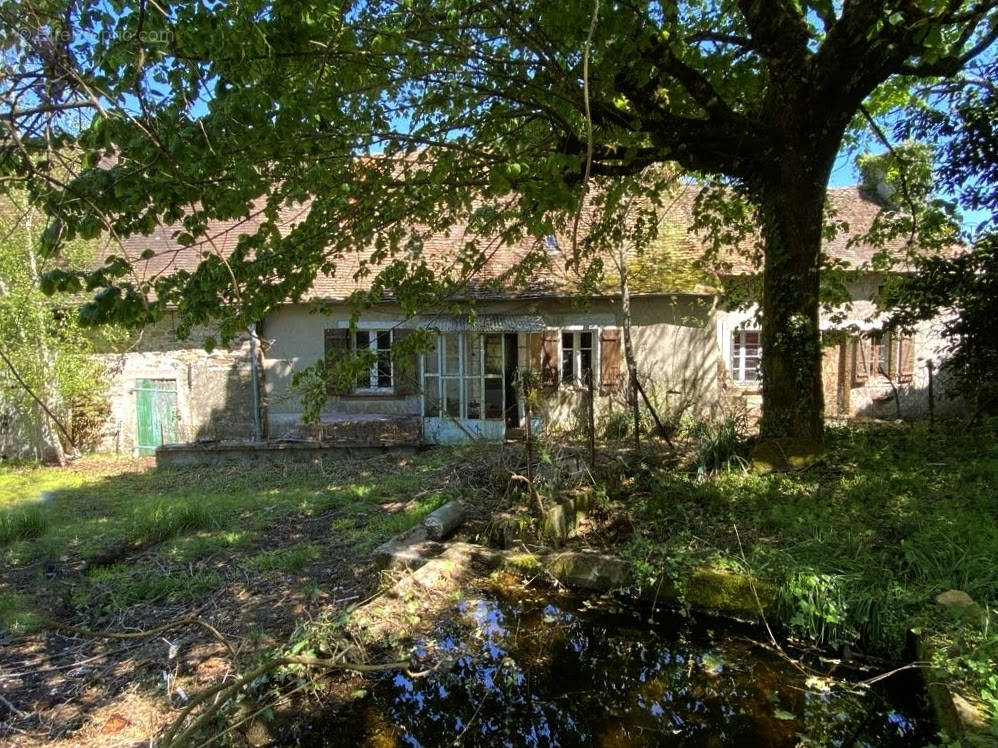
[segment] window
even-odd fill
[[[758,382],[761,378],[760,364],[761,358],[761,344],[759,331],[735,331],[732,338],[730,366],[735,383],[751,383]]]
[[[391,350],[392,334],[390,330],[357,330],[354,337],[355,349],[358,353],[369,352],[371,363],[370,368],[360,374],[356,382],[356,389],[361,390],[391,390],[393,385]]]
[[[892,332],[884,332],[862,337],[855,341],[854,352],[855,362],[853,379],[855,384],[862,384],[870,380],[874,381],[888,379],[904,383],[910,382],[913,376],[915,358],[913,340],[910,336]]]
[[[589,378],[593,373],[594,352],[593,333],[589,331],[563,331],[562,336],[561,361],[562,362],[561,381],[565,384],[580,386],[588,386]]]

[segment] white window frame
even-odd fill
[[[502,359],[504,363],[507,354],[505,334],[499,333],[446,332],[440,333],[435,354],[427,353],[420,357],[420,381],[425,389],[427,376],[435,377],[439,412],[427,413],[426,407],[425,392],[422,400],[421,411],[424,418],[454,418],[467,421],[498,421],[504,419],[507,404],[505,400],[505,371],[500,375],[485,374],[485,335],[498,335],[501,342]],[[503,383],[502,415],[498,417],[485,418],[484,392],[486,379],[500,379]],[[475,379],[479,384],[479,416],[475,418],[468,418],[468,403],[466,383],[467,379]],[[454,416],[446,413],[446,384],[448,380],[457,381],[459,396],[459,416]],[[446,336],[454,336],[458,344],[458,372],[445,371],[446,343]],[[467,352],[469,336],[476,340],[478,363],[478,371],[470,372]],[[427,374],[425,363],[427,357],[433,355],[436,359],[436,374]]]
[[[747,386],[757,386],[761,384],[761,367],[754,378],[746,378],[746,357],[745,352],[746,348],[745,335],[752,334],[759,336],[759,354],[760,368],[762,355],[761,344],[761,331],[756,329],[733,330],[731,337],[731,355],[730,360],[733,379],[736,384]]]
[[[392,328],[363,328],[355,330],[351,335],[351,345],[354,351],[358,350],[357,334],[362,332],[368,334],[368,350],[375,356],[375,360],[368,372],[368,378],[369,386],[365,387],[355,385],[354,392],[359,393],[367,393],[384,394],[394,392],[395,379],[394,364],[394,359],[391,353],[394,340]],[[378,338],[381,333],[387,333],[389,337],[389,372],[391,384],[387,387],[378,386]]]
[[[591,333],[591,365],[594,379],[593,386],[599,386],[600,358],[600,328],[593,326],[582,326],[577,325],[561,327],[558,345],[559,354],[558,369],[559,382],[564,386],[586,389],[586,384],[582,379],[581,373],[582,369],[581,360],[580,334],[584,332]],[[572,334],[573,375],[572,380],[566,380],[563,375],[564,370],[565,351],[562,334]]]

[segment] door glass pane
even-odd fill
[[[439,378],[435,375],[426,375],[423,382],[424,402],[424,416],[429,417],[440,417],[440,405]]]
[[[485,375],[502,375],[503,371],[503,341],[501,335],[487,335],[485,338]]]
[[[484,381],[485,418],[490,419],[499,418],[503,418],[503,385],[502,378],[486,378]]]
[[[482,336],[476,334],[465,336],[466,345],[465,350],[465,363],[464,376],[480,376],[481,370],[481,346]]]
[[[457,335],[451,334],[447,334],[443,336],[444,354],[444,373],[455,375],[459,374],[459,365],[460,361],[459,350],[459,339]]]
[[[465,394],[467,406],[467,419],[481,419],[481,403],[480,392],[481,380],[477,377],[465,379]]]
[[[424,364],[424,373],[429,374],[434,374],[438,373],[439,367],[439,360],[438,355],[440,343],[439,335],[432,341],[430,350],[424,354],[423,358]]]
[[[446,414],[455,418],[460,418],[460,390],[461,380],[456,378],[444,380],[444,395],[445,401],[444,405]]]

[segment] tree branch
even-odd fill
[[[75,450],[77,447],[69,432],[58,418],[28,384],[22,377],[13,363],[8,357],[2,348],[0,348],[0,358],[23,389],[31,398],[44,412],[56,426],[66,439],[68,444]]]

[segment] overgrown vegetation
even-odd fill
[[[627,508],[638,531],[627,549],[637,571],[647,582],[702,564],[743,571],[781,586],[775,619],[791,636],[835,647],[845,646],[898,660],[905,652],[909,629],[918,628],[939,639],[953,674],[966,680],[971,694],[995,707],[990,674],[998,671],[998,638],[987,617],[957,625],[933,599],[940,593],[955,588],[970,594],[993,618],[998,597],[998,503],[993,488],[998,482],[998,421],[969,432],[960,426],[930,432],[927,425],[842,428],[829,432],[828,451],[819,463],[800,473],[760,475],[740,467],[705,474],[698,456],[687,472],[660,470],[650,460],[635,466],[631,480],[610,480],[616,498],[630,498]],[[697,452],[718,442],[708,438]]]
[[[21,633],[41,625],[55,608],[65,617],[93,620],[151,601],[188,602],[224,587],[243,574],[296,573],[323,556],[339,562],[366,562],[371,549],[392,535],[413,526],[454,494],[446,489],[423,491],[424,481],[454,469],[461,454],[428,452],[415,457],[320,465],[149,470],[130,461],[83,461],[73,468],[0,467],[0,591],[0,633]],[[41,586],[36,580],[46,568],[51,579]]]

